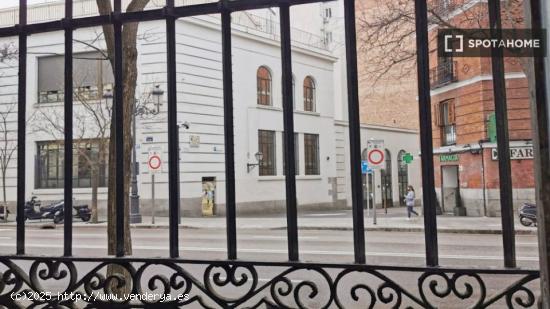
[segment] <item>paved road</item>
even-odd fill
[[[502,239],[500,235],[462,234],[439,234],[439,251],[442,266],[463,266],[498,267],[502,265]],[[367,260],[373,264],[402,265],[422,265],[424,258],[424,233],[402,232],[368,231],[366,237]],[[299,233],[301,260],[323,262],[349,262],[353,260],[353,240],[351,231],[305,230]],[[254,260],[285,261],[287,252],[286,230],[245,229],[238,232],[239,259]],[[226,254],[226,244],[225,229],[180,229],[180,248],[182,257],[197,259],[223,259]],[[132,233],[134,256],[151,257],[166,256],[168,251],[168,229],[134,229]],[[54,229],[27,229],[27,253],[39,255],[62,254],[63,238],[62,225]],[[92,228],[74,228],[74,255],[79,256],[104,256],[106,252],[107,233],[104,227]],[[516,235],[518,265],[522,267],[537,268],[537,236],[527,235]],[[15,253],[15,227],[0,227],[0,254]]]
[[[502,241],[500,235],[484,234],[439,234],[441,266],[478,267],[500,267],[502,263]],[[369,264],[412,266],[422,266],[424,262],[424,233],[369,231],[367,235],[367,259]],[[300,232],[300,256],[302,261],[350,263],[353,259],[352,231],[306,230]],[[245,260],[268,261],[285,261],[287,252],[286,234],[285,230],[255,229],[244,229],[238,231],[239,258]],[[180,249],[182,258],[199,259],[225,259],[226,253],[225,229],[180,229]],[[145,257],[166,257],[168,252],[168,229],[134,229],[132,233],[134,256]],[[54,229],[27,229],[27,253],[33,255],[62,255],[63,235],[62,225]],[[74,227],[74,256],[105,256],[107,237],[105,227]],[[516,235],[518,264],[522,268],[537,269],[537,236],[527,235]],[[0,254],[13,254],[15,250],[15,227],[0,227]],[[487,276],[486,281],[489,295],[493,294],[520,278],[514,277],[501,277]],[[417,295],[416,276],[406,273],[391,273],[391,278]],[[264,268],[259,271],[259,284],[265,283],[285,269]],[[348,285],[360,282],[369,282],[369,286],[377,287],[375,279],[356,274],[348,278]],[[454,298],[439,305],[443,308],[464,308],[468,306]],[[292,279],[298,280],[306,278],[322,283],[314,272],[301,272]],[[187,270],[198,278],[202,278],[202,268],[191,264]],[[323,301],[322,297],[309,302],[308,308],[317,308]],[[345,308],[363,308],[365,304],[356,304],[350,303]],[[78,268],[82,272],[91,267],[84,265]],[[231,295],[238,291],[228,290]],[[60,288],[55,285],[51,289],[56,290]],[[343,297],[349,299],[349,293]],[[536,284],[530,288],[536,289]]]

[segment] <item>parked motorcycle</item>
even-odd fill
[[[9,209],[4,210],[4,207],[6,206],[0,206],[0,220],[4,220],[5,219],[4,216],[4,211],[6,211],[6,217],[8,217],[10,213]]]
[[[532,225],[536,226],[537,224],[537,209],[535,204],[528,203],[524,203],[519,209],[519,213],[520,223],[525,226],[532,226]]]
[[[39,202],[36,196],[33,196],[30,201],[26,202],[24,210],[25,220],[32,220],[53,219],[54,223],[59,223],[63,222],[64,218],[64,200],[58,201],[46,206],[41,206],[40,200]],[[81,220],[86,222],[90,220],[91,216],[91,212],[87,205],[83,205],[79,206],[73,206],[73,209],[77,212],[72,216],[79,217]]]
[[[91,211],[88,206],[89,205],[76,205],[78,206],[73,206],[74,211],[73,212],[73,217],[80,218],[82,221],[87,222],[90,220],[91,216]],[[62,208],[58,215],[55,216],[53,220],[56,224],[62,223],[64,220],[64,208]]]
[[[24,216],[25,220],[36,220],[49,219],[53,219],[55,215],[59,210],[63,208],[63,201],[59,201],[44,207],[41,206],[41,202],[38,200],[36,196],[32,196],[30,201],[26,201],[24,208]]]

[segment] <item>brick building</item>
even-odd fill
[[[437,56],[437,43],[434,38],[430,56],[431,72],[433,136],[434,148],[434,162],[436,189],[437,196],[444,211],[469,216],[498,216],[500,212],[498,158],[495,133],[493,91],[490,58],[441,58]],[[523,201],[534,201],[533,155],[528,82],[519,58],[505,58],[506,95],[507,95],[511,166],[512,170],[514,206],[518,207]],[[434,10],[458,28],[488,28],[487,16],[487,3],[483,1],[471,1],[461,2],[442,0]],[[518,1],[509,1],[503,4],[503,16],[510,16],[503,21],[503,27],[522,27],[523,21],[522,3]],[[437,27],[432,27],[429,34],[433,39],[437,34]]]

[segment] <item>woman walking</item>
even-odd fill
[[[407,188],[407,194],[405,197],[407,209],[407,213],[408,217],[407,220],[410,220],[411,214],[412,213],[418,216],[418,213],[413,209],[415,202],[415,193],[414,189],[410,184]]]

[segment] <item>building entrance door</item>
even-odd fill
[[[459,180],[458,165],[451,165],[447,166],[441,166],[442,184],[442,190],[441,194],[442,198],[442,208],[444,212],[452,212],[455,208],[460,206],[459,203]]]
[[[393,206],[392,173],[392,162],[391,155],[390,151],[386,149],[385,152],[385,167],[381,171],[381,190],[383,207],[385,208]]]
[[[402,150],[399,152],[398,159],[398,171],[399,193],[399,202],[400,206],[405,206],[405,197],[407,193],[408,181],[408,164],[404,161],[403,156],[405,156],[406,152]]]

